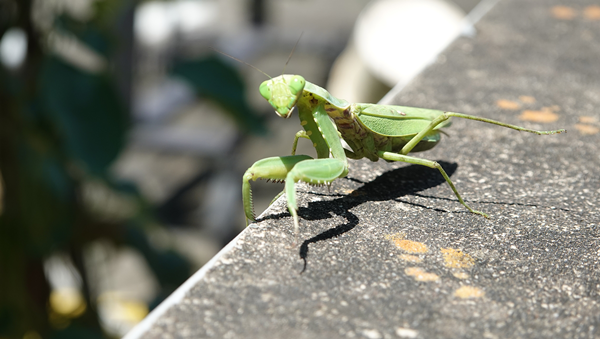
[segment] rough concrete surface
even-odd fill
[[[477,24],[478,35],[458,39],[421,76],[395,98],[394,103],[474,114],[537,129],[567,128],[568,134],[539,136],[458,118],[435,150],[416,155],[441,162],[468,204],[491,215],[489,219],[469,213],[461,206],[440,174],[430,168],[399,163],[351,161],[349,177],[335,181],[331,190],[298,185],[301,226],[299,244],[293,248],[293,225],[282,198],[220,254],[172,304],[137,331],[144,338],[516,338],[600,338],[600,220],[598,211],[600,191],[600,7],[593,1],[503,0]]]

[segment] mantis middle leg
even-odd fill
[[[298,142],[299,138],[304,138],[310,140],[309,136],[308,136],[304,130],[300,130],[300,131],[296,133],[292,148],[291,155],[295,157]],[[285,188],[280,192],[273,198],[269,204],[270,205],[271,205],[285,193]]]
[[[300,131],[296,133],[295,138],[293,143],[291,155],[295,155],[299,138],[304,138],[310,140],[310,137],[307,135],[305,130],[300,130]]]

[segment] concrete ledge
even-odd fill
[[[331,191],[298,185],[301,224],[300,245],[292,249],[293,227],[283,199],[275,204],[185,284],[125,338],[433,338],[596,337],[600,335],[600,235],[598,207],[600,203],[600,34],[600,7],[593,1],[560,2],[551,0],[503,0],[480,21],[475,38],[460,38],[421,76],[394,98],[394,103],[474,114],[538,129],[568,128],[568,134],[538,136],[457,118],[442,143],[433,150],[419,155],[440,162],[470,205],[491,215],[489,220],[470,213],[461,206],[439,173],[428,168],[396,163],[352,161],[349,177],[336,181]]]

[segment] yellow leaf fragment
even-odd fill
[[[405,239],[405,233],[395,233],[397,234],[386,235],[385,238],[386,240],[390,240],[395,246],[404,251],[410,253],[424,253],[428,252],[428,247],[423,243],[415,241]]]
[[[508,100],[502,99],[496,101],[496,104],[499,108],[507,110],[517,110],[520,108],[520,104],[516,102]]]
[[[405,233],[403,232],[397,232],[399,233],[389,234],[388,234],[383,237],[387,240],[389,240],[393,241],[405,239]]]
[[[592,5],[585,8],[583,14],[586,19],[593,20],[600,20],[600,6],[596,5]]]
[[[428,247],[424,243],[408,240],[394,240],[394,244],[399,248],[406,252],[411,253],[424,253],[428,252]]]
[[[62,288],[54,290],[50,293],[49,304],[52,311],[62,316],[70,318],[75,318],[84,313],[87,307],[85,300],[82,294],[79,290],[72,288]]]
[[[543,123],[549,123],[557,121],[559,119],[559,115],[548,110],[532,111],[534,110],[524,110],[519,117],[519,119],[526,121],[538,122]]]
[[[402,254],[398,256],[403,260],[409,262],[418,263],[422,261],[423,260],[419,257],[414,255],[404,254]]]
[[[551,10],[553,16],[558,19],[565,20],[571,20],[578,15],[575,10],[575,9],[565,6],[553,6]]]
[[[519,96],[519,100],[524,103],[531,104],[536,102],[536,99],[534,97],[530,96]]]
[[[586,135],[590,135],[597,134],[599,131],[600,133],[600,128],[599,128],[595,126],[583,124],[575,124],[575,127],[581,134]]]
[[[454,277],[458,278],[459,279],[463,279],[461,280],[468,279],[470,277],[468,273],[462,272],[453,272]]]
[[[465,253],[460,250],[451,248],[441,249],[442,255],[443,255],[446,267],[453,268],[468,268],[472,267],[475,263],[474,259],[470,255]]]
[[[454,292],[454,296],[464,299],[480,298],[484,296],[485,292],[481,289],[476,287],[468,286],[462,286]]]
[[[414,277],[415,280],[420,281],[435,281],[439,280],[439,276],[433,273],[429,273],[418,267],[410,267],[405,269],[405,273],[410,276]]]
[[[579,118],[579,122],[585,124],[593,124],[598,122],[598,121],[595,117],[591,116],[580,116]]]

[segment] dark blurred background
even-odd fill
[[[351,102],[377,102],[393,85],[398,91],[459,34],[474,34],[467,16],[480,0],[351,0],[183,0],[161,1],[112,0],[0,0],[0,338],[119,338],[241,231],[246,226],[241,203],[241,176],[256,159],[289,154],[294,134],[302,127],[293,119],[279,120],[257,90],[266,77],[250,67],[214,52],[213,48],[255,65],[272,76],[293,72]],[[257,182],[254,192],[257,213],[263,211],[283,186]],[[309,144],[301,143],[298,153],[315,155]],[[285,63],[302,33],[290,62]]]

